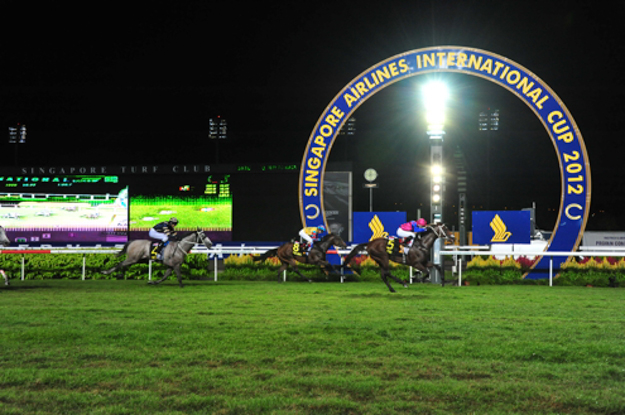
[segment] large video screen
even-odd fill
[[[179,224],[175,229],[182,234],[186,232],[195,231],[198,227],[205,231],[213,242],[218,241],[232,241],[232,206],[233,202],[229,179],[229,175],[200,175],[171,175],[153,176],[151,180],[147,181],[138,176],[129,178],[130,200],[130,235],[132,239],[146,238],[150,228],[160,222],[166,221],[173,217],[178,218]]]
[[[232,241],[232,206],[233,202],[228,175],[193,174],[187,175],[164,174],[147,176],[141,175],[63,175],[44,177],[20,176],[0,176],[0,223],[6,230],[12,245],[21,244],[32,246],[55,245],[107,246],[121,244],[133,239],[148,239],[149,229],[158,223],[176,217],[179,221],[177,228],[181,235],[199,228],[205,231],[213,242]]]
[[[0,224],[5,228],[12,243],[33,245],[50,244],[110,244],[123,243],[128,240],[128,186],[120,182],[118,176],[70,176],[36,177],[18,176],[16,177],[0,177]]]

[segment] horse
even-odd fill
[[[389,261],[400,263],[411,266],[422,272],[423,276],[421,281],[425,281],[429,276],[429,268],[436,266],[429,260],[430,254],[430,250],[436,239],[441,238],[454,240],[454,236],[444,224],[440,223],[436,223],[428,226],[426,231],[420,239],[415,241],[405,256],[400,250],[394,250],[389,254],[389,240],[385,238],[377,238],[365,243],[359,244],[345,257],[343,266],[348,266],[352,259],[362,251],[366,250],[370,257],[377,263],[380,268],[381,278],[392,293],[396,292],[390,284],[387,277],[390,277],[407,288],[407,283],[391,274],[389,267]],[[442,270],[437,266],[443,276]]]
[[[1,247],[5,247],[10,245],[10,241],[7,236],[6,233],[5,229],[1,226],[0,227],[0,245]],[[0,273],[3,277],[5,281],[4,285],[8,286],[9,285],[9,281],[8,277],[4,271],[0,269]]]
[[[173,271],[175,271],[180,287],[183,287],[180,268],[186,257],[191,250],[196,244],[201,243],[209,249],[212,247],[212,242],[198,226],[197,230],[191,233],[178,241],[170,241],[163,250],[163,258],[162,262],[167,268],[162,279],[155,281],[149,281],[148,284],[159,284],[168,278]],[[145,262],[149,260],[151,256],[151,252],[152,240],[145,240],[134,240],[125,244],[123,248],[116,256],[120,256],[126,254],[126,259],[108,270],[102,270],[101,273],[107,275],[117,270],[122,270],[131,265],[141,262]]]
[[[297,263],[302,263],[316,265],[320,266],[328,276],[330,271],[335,272],[335,268],[326,260],[326,252],[330,246],[335,245],[341,248],[346,248],[346,244],[341,237],[335,234],[329,233],[316,243],[315,242],[307,256],[303,253],[299,254],[295,254],[293,249],[295,242],[291,241],[284,244],[277,248],[269,250],[260,256],[252,258],[255,261],[260,261],[268,258],[277,256],[282,264],[278,271],[277,277],[280,281],[280,274],[290,266],[293,271],[302,279],[309,282],[313,281],[307,278],[299,271]]]

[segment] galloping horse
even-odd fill
[[[280,274],[290,266],[295,273],[305,281],[313,282],[301,273],[298,268],[297,263],[301,263],[319,265],[328,276],[329,271],[335,271],[334,267],[326,260],[326,252],[330,246],[335,245],[342,248],[346,248],[345,242],[337,235],[330,233],[314,244],[307,256],[304,254],[295,254],[293,250],[294,242],[289,242],[284,244],[277,248],[269,250],[259,257],[255,257],[253,261],[260,261],[272,257],[277,256],[282,264],[277,275],[279,281]]]
[[[427,230],[421,238],[415,242],[404,259],[403,252],[397,251],[388,252],[388,244],[389,240],[385,238],[377,238],[369,242],[357,245],[345,258],[344,262],[344,266],[349,266],[350,261],[361,251],[366,250],[369,255],[380,267],[381,278],[387,286],[391,292],[395,292],[386,277],[390,277],[407,288],[407,283],[392,275],[389,268],[389,261],[406,264],[415,268],[423,273],[422,281],[430,275],[428,269],[436,265],[429,261],[429,252],[435,240],[441,237],[447,239],[454,240],[454,236],[444,224],[436,224],[428,225]]]
[[[6,235],[5,229],[1,226],[0,227],[0,246],[2,247],[9,246],[10,242],[7,236]],[[9,280],[5,272],[3,270],[1,273],[5,281],[4,285],[8,286],[9,284]]]
[[[163,263],[167,268],[162,279],[155,281],[150,281],[149,284],[159,284],[168,278],[172,271],[175,271],[180,287],[183,287],[180,268],[186,257],[193,247],[199,243],[203,243],[209,250],[212,246],[212,242],[198,226],[196,231],[191,233],[178,241],[172,241],[163,249]],[[122,250],[116,255],[120,256],[126,253],[127,255],[126,259],[108,270],[101,271],[101,273],[107,275],[117,270],[122,270],[131,265],[141,262],[146,262],[150,259],[152,240],[135,240],[125,244]]]

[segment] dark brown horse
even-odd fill
[[[181,272],[181,266],[188,254],[195,245],[201,243],[209,249],[212,247],[212,243],[202,230],[198,227],[196,231],[191,233],[178,241],[170,241],[163,251],[163,263],[167,268],[163,276],[160,280],[147,282],[150,284],[159,284],[169,277],[173,270],[175,271],[180,287],[183,287]],[[149,261],[151,256],[152,240],[134,240],[126,243],[122,250],[116,256],[127,254],[126,259],[108,270],[101,271],[102,274],[108,275],[115,271],[121,270],[136,263]]]
[[[254,257],[254,261],[260,261],[272,257],[277,256],[282,265],[278,271],[278,281],[280,278],[280,274],[290,266],[293,271],[302,279],[311,282],[313,282],[303,275],[298,268],[298,263],[311,264],[320,266],[327,275],[331,272],[336,272],[334,268],[326,259],[326,252],[330,246],[336,245],[341,248],[346,248],[346,244],[339,236],[331,233],[326,235],[319,241],[315,242],[307,256],[304,252],[294,253],[294,242],[292,241],[284,244],[277,248],[268,251],[258,257]]]
[[[368,254],[380,267],[381,278],[387,286],[391,292],[396,292],[388,281],[388,277],[392,278],[397,282],[407,288],[407,282],[400,279],[391,274],[389,267],[389,261],[391,261],[411,266],[422,272],[422,281],[429,277],[429,269],[435,266],[430,260],[430,250],[436,239],[442,238],[454,240],[454,236],[444,224],[432,224],[427,227],[427,230],[420,239],[415,241],[413,245],[405,256],[401,250],[393,250],[389,254],[389,240],[385,238],[377,238],[371,241],[357,245],[344,259],[344,266],[349,266],[350,261],[361,252],[365,250]],[[442,276],[444,275],[438,266]]]

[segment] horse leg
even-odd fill
[[[421,263],[417,263],[412,266],[417,269],[421,274],[421,278],[417,280],[422,283],[428,278],[429,278],[429,273],[428,268]]]
[[[304,276],[299,270],[296,262],[294,261],[291,265],[292,270],[303,280],[308,282],[312,282],[312,280]]]
[[[155,285],[162,283],[165,280],[169,277],[173,269],[171,268],[167,268],[165,272],[163,277],[159,280],[153,281],[149,281],[148,284]]]
[[[390,271],[389,269],[388,275],[392,278],[398,283],[403,285],[406,288],[408,288],[406,281],[402,280],[390,273]]]
[[[175,270],[176,274],[179,284],[180,288],[181,288],[184,286],[182,281],[181,270],[181,264],[179,264],[174,267],[174,272]]]
[[[380,268],[380,270],[381,278],[388,288],[390,292],[394,293],[396,292],[393,287],[392,287],[388,281],[387,277],[387,273],[388,271],[383,268]]]

